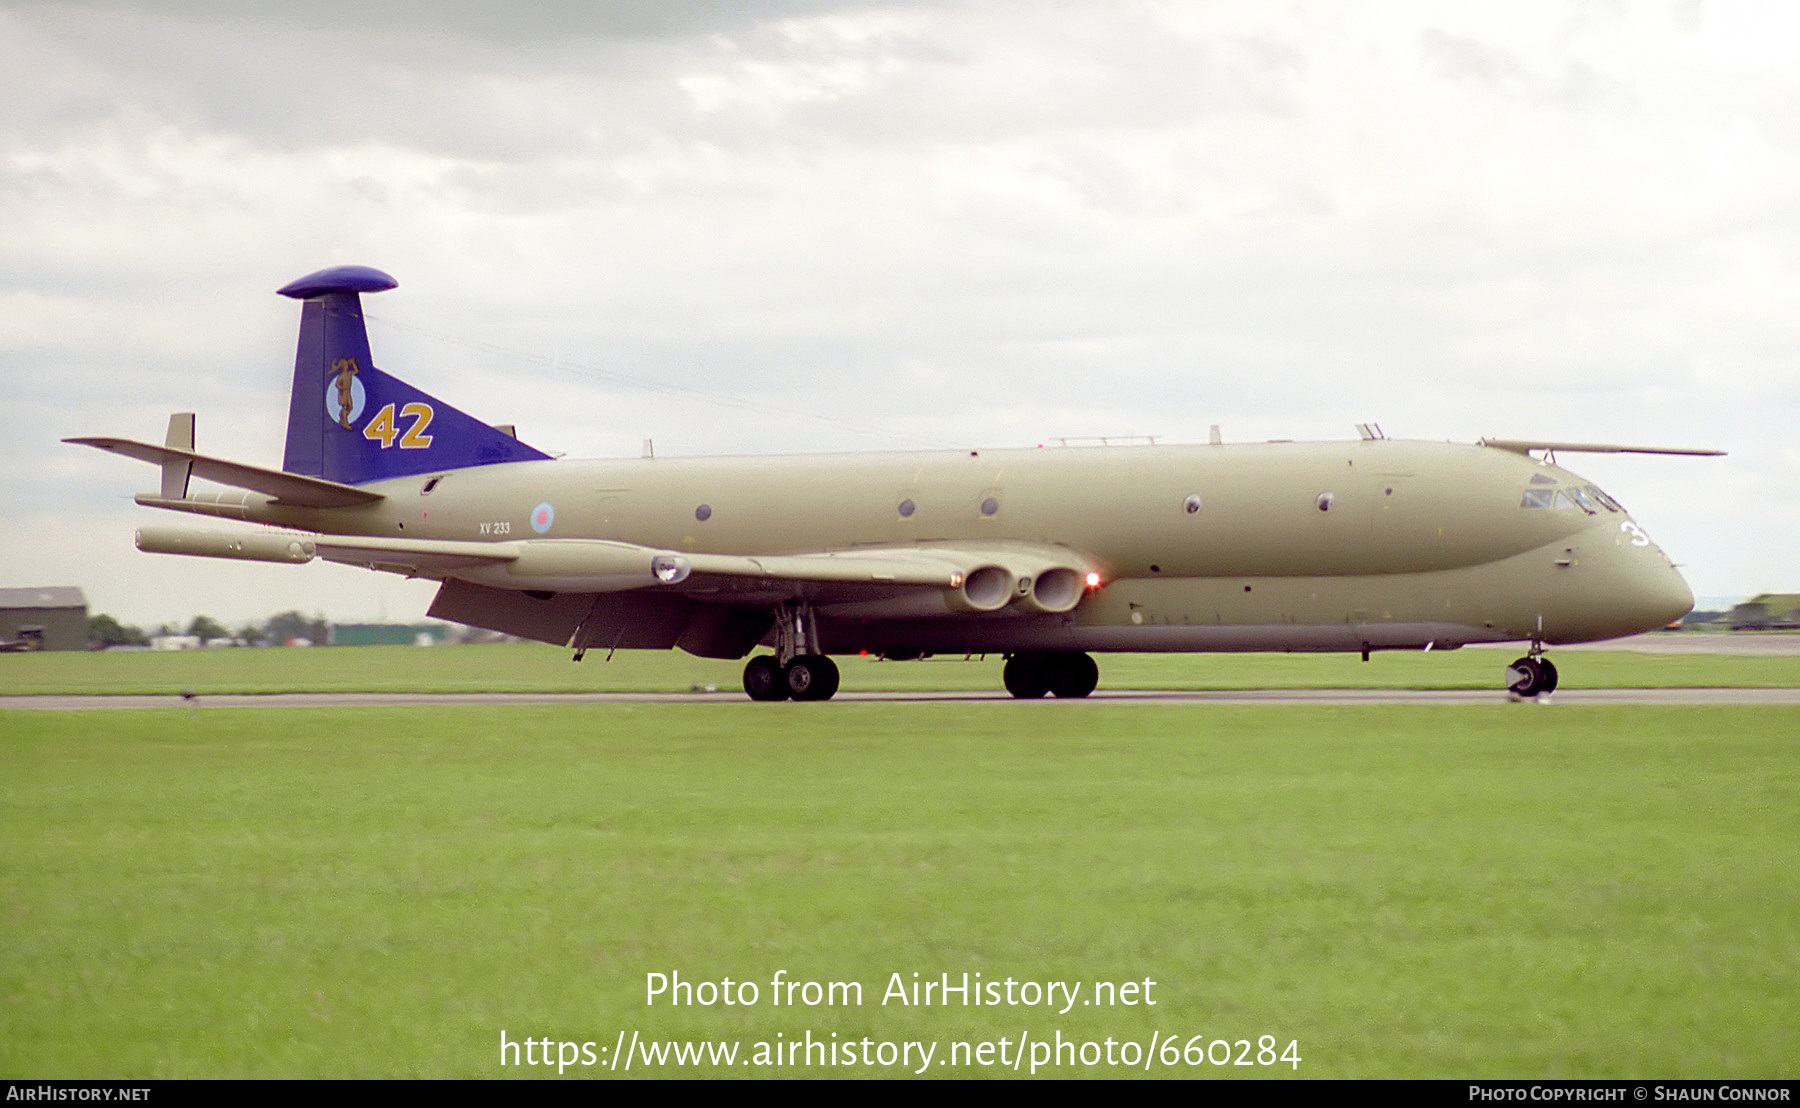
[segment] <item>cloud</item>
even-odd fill
[[[45,467],[67,433],[160,434],[167,411],[198,409],[204,450],[276,462],[295,315],[271,290],[327,263],[378,264],[402,285],[368,301],[377,360],[476,414],[518,422],[528,442],[581,454],[635,454],[645,436],[674,453],[1034,443],[1051,436],[1134,432],[1195,439],[1220,422],[1229,437],[1338,437],[1369,418],[1404,436],[1546,435],[1721,445],[1737,453],[1724,463],[1633,462],[1612,489],[1681,553],[1701,594],[1779,586],[1798,494],[1767,482],[1793,411],[1800,86],[1778,45],[1793,28],[1746,2],[1657,9],[1573,2],[1518,9],[1415,3],[1282,7],[1253,3],[806,3],[802,4],[256,4],[12,4],[0,9],[0,34],[30,61],[0,78],[0,373],[26,383],[0,415],[1,506],[47,510]],[[1693,481],[1717,481],[1732,511],[1764,528],[1710,569],[1716,528],[1688,524]],[[69,496],[118,496],[145,476],[99,455],[53,470]],[[89,527],[94,572],[132,574],[127,509]],[[0,537],[0,576],[27,573],[18,542]]]

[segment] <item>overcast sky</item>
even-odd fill
[[[1177,441],[1339,438],[1374,420],[1395,438],[1541,437],[1722,448],[1728,459],[1564,456],[1636,513],[1705,600],[1800,587],[1800,7],[1780,0],[1317,0],[797,2],[189,2],[0,4],[0,585],[80,585],[94,610],[147,626],[206,613],[236,625],[291,607],[345,621],[422,617],[433,587],[343,567],[243,565],[136,553],[134,527],[181,520],[130,503],[157,483],[155,468],[57,440],[96,433],[161,441],[169,411],[196,410],[201,451],[279,467],[298,306],[273,290],[327,264],[364,263],[394,274],[400,288],[364,299],[377,364],[548,451],[580,457],[739,453],[1032,445],[1057,436],[1141,434]]]

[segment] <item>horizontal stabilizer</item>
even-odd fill
[[[1539,440],[1483,439],[1479,440],[1480,445],[1527,455],[1532,451],[1541,450],[1553,452],[1588,453],[1621,453],[1690,456],[1724,456],[1725,452],[1716,450],[1687,448],[1649,447],[1612,444]]]
[[[185,462],[191,465],[191,474],[207,480],[276,497],[280,504],[316,508],[341,508],[376,502],[385,499],[381,494],[319,478],[268,469],[206,456],[187,450],[124,439],[100,437],[82,437],[62,440],[74,444],[87,445],[158,465]]]

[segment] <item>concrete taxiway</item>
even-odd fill
[[[462,693],[384,693],[376,692],[184,695],[56,695],[0,696],[0,710],[73,710],[187,708],[284,708],[386,706],[547,705],[658,703],[750,704],[737,686],[684,692]],[[1102,690],[1089,697],[1089,702],[1116,703],[1283,705],[1505,704],[1510,698],[1499,689],[1415,690],[1397,689],[1138,690]],[[1800,706],[1800,688],[1564,688],[1537,703],[1545,705],[1699,705]],[[1600,643],[1555,647],[1556,651],[1604,650],[1659,654],[1695,653],[1746,656],[1800,655],[1800,634],[1719,634],[1658,632]],[[1020,703],[1001,691],[923,692],[859,691],[845,689],[831,703],[912,702]],[[1518,644],[1468,648],[1517,652]],[[1027,703],[1057,703],[1051,698]]]
[[[716,691],[662,692],[496,693],[316,693],[184,695],[43,695],[0,697],[0,709],[77,711],[82,710],[366,707],[531,705],[650,704],[708,703],[753,706],[737,688],[722,688]],[[1277,689],[1269,690],[1098,690],[1087,703],[1121,704],[1318,705],[1462,705],[1507,703],[1508,695],[1498,690]],[[1800,706],[1800,688],[1668,688],[1660,689],[1566,689],[1534,702],[1539,705]],[[860,692],[845,689],[829,703],[957,702],[1016,705],[1070,703],[1053,699],[1020,702],[1003,692]]]

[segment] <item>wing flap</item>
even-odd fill
[[[880,550],[787,555],[737,555],[693,554],[684,556],[703,583],[710,579],[741,581],[800,582],[822,585],[838,584],[883,587],[897,586],[955,588],[964,574],[957,565],[922,552],[914,553]]]
[[[311,538],[309,545],[321,559],[340,564],[358,566],[389,572],[440,579],[489,567],[504,566],[518,560],[522,552],[520,543],[492,543],[443,540],[421,540],[318,535]]]

